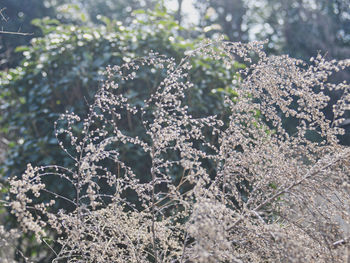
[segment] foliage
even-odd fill
[[[214,32],[220,32],[224,34],[228,37],[230,41],[236,41],[249,42],[249,32],[247,31],[251,28],[247,25],[252,18],[248,15],[249,8],[248,0],[196,0],[195,3],[197,9],[200,13],[201,20],[199,24],[204,28],[208,35],[212,34]]]
[[[40,30],[30,23],[35,18],[42,18],[46,16],[54,16],[54,11],[51,7],[44,4],[45,1],[39,0],[24,1],[20,0],[3,0],[0,5],[0,9],[3,10],[0,19],[1,30],[13,32],[23,32],[31,35],[25,36],[21,36],[9,34],[0,34],[0,69],[2,70],[17,66],[19,62],[23,57],[18,53],[13,52],[17,46],[29,44],[30,39],[36,35],[40,36]]]
[[[34,232],[39,241],[47,237],[47,229],[54,229],[61,237],[53,241],[59,244],[54,262],[295,262],[343,262],[349,239],[343,226],[349,224],[350,148],[340,144],[337,137],[345,131],[338,127],[349,108],[350,90],[348,83],[333,84],[326,81],[332,73],[350,67],[350,61],[327,61],[319,56],[307,63],[285,56],[266,57],[260,42],[245,44],[219,41],[204,43],[179,61],[153,52],[144,58],[138,58],[122,65],[108,67],[106,73],[107,79],[100,85],[86,115],[78,115],[68,110],[55,124],[60,147],[70,156],[75,164],[68,167],[54,165],[34,167],[30,164],[21,178],[11,178],[11,208],[24,230]],[[225,100],[230,113],[229,119],[223,123],[219,116],[205,113],[200,116],[191,115],[185,100],[194,85],[190,80],[191,68],[190,57],[212,57],[228,68],[235,67],[235,61],[240,57],[248,64],[235,79],[236,87],[234,96]],[[155,78],[161,73],[161,81],[142,102],[135,103],[129,93],[144,73],[144,68],[149,69],[146,73]],[[334,121],[327,120],[322,110],[328,105],[329,97],[323,93],[323,89],[342,90],[344,94],[333,107]],[[46,178],[55,177],[71,186],[75,190],[72,198],[65,191],[55,192],[48,188]],[[123,154],[123,147],[128,147],[132,153],[142,152],[142,156],[136,156],[148,164],[141,172],[137,168],[138,162]],[[294,134],[287,132],[282,118],[291,116],[298,119]],[[133,134],[131,125],[125,129],[125,121],[140,125],[140,133]],[[60,199],[71,205],[58,208],[54,204]],[[318,134],[320,140],[316,142],[309,139],[309,132]],[[258,59],[254,62],[251,58],[253,53]],[[80,122],[82,130],[75,129]]]
[[[81,5],[92,21],[99,24],[99,21],[95,19],[102,15],[111,19],[122,21],[127,24],[133,21],[131,15],[133,11],[141,9],[148,10],[153,10],[157,3],[162,1],[148,0],[120,0],[116,1],[108,0],[107,1],[103,0],[85,0],[83,1],[79,1]]]
[[[20,66],[3,73],[1,78],[3,103],[2,130],[11,141],[9,154],[5,166],[8,175],[21,173],[27,160],[33,163],[49,163],[53,161],[58,162],[63,158],[55,146],[56,140],[50,124],[58,118],[58,114],[68,110],[73,110],[81,115],[87,108],[86,101],[90,101],[101,80],[101,70],[109,64],[119,64],[139,56],[143,56],[153,48],[164,54],[179,58],[179,52],[192,47],[196,41],[186,41],[179,35],[179,31],[184,31],[165,13],[159,10],[150,15],[138,13],[139,20],[129,27],[125,27],[119,21],[111,21],[105,17],[100,18],[106,24],[98,27],[80,27],[68,24],[62,24],[53,19],[33,20],[34,24],[42,28],[45,37],[32,39],[32,46],[16,48],[18,52],[22,52],[25,57]],[[194,70],[192,81],[197,84],[196,90],[193,94],[191,111],[195,112],[199,109],[209,112],[220,111],[218,107],[217,96],[213,96],[203,99],[201,95],[207,93],[216,88],[225,88],[229,83],[229,71],[220,66],[214,73],[211,69],[219,64],[207,59],[193,61]],[[149,79],[146,71],[130,91],[128,96],[133,98],[133,104],[140,104],[145,96],[157,83],[157,79]],[[63,163],[68,163],[68,158]]]
[[[99,17],[103,16],[129,24],[132,22],[132,12],[141,8],[148,9],[154,9],[157,1],[150,0],[138,1],[135,0],[131,1],[120,0],[114,1],[101,1],[97,0],[93,1],[87,0],[82,1],[54,0],[31,0],[23,2],[23,0],[2,0],[0,6],[0,25],[2,30],[13,32],[19,32],[28,33],[27,36],[18,37],[18,35],[8,34],[0,34],[0,70],[16,67],[24,57],[19,53],[14,52],[17,46],[25,45],[29,45],[32,38],[42,36],[40,28],[30,23],[34,19],[44,19],[42,18],[58,19],[61,23],[66,24],[85,25],[94,26],[101,23]]]

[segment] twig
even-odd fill
[[[155,262],[156,263],[158,262],[157,255],[156,241],[155,226],[155,182],[156,176],[154,170],[154,163],[152,163],[151,173],[152,177],[152,192],[151,196],[152,200],[152,208],[151,206],[152,212],[152,223],[151,227],[153,243],[154,256]],[[155,152],[154,146],[152,146],[152,152],[151,154],[153,158],[152,159],[154,158]]]
[[[0,30],[0,34],[9,34],[16,35],[20,35],[25,36],[32,35],[35,33],[30,33],[16,32],[8,31]]]
[[[24,36],[33,35],[33,33],[27,33],[19,32],[20,30],[19,28],[18,32],[8,31],[6,31],[2,29],[0,31],[0,34],[7,34],[16,35],[20,35]],[[8,22],[9,19],[5,17],[5,15],[3,13],[4,10],[6,10],[6,7],[0,9],[0,17],[6,22]]]
[[[274,195],[267,199],[262,203],[253,209],[252,212],[256,212],[262,208],[266,205],[274,200],[278,197],[287,192],[291,189],[298,185],[299,185],[309,178],[314,176],[323,170],[328,168],[344,158],[349,153],[348,151],[343,155],[346,155],[337,158],[332,162],[311,173],[311,171],[308,172],[303,178],[298,181],[293,183],[287,187],[283,189]],[[235,221],[231,227],[228,229],[231,230],[244,219],[243,215],[241,215],[241,217]]]
[[[183,245],[182,251],[182,255],[180,261],[180,263],[182,263],[184,259],[185,256],[186,244],[188,236],[188,233],[186,232]]]
[[[334,160],[334,161],[311,173],[311,171],[304,176],[303,178],[287,187],[283,189],[271,197],[267,199],[262,203],[255,208],[254,210],[257,211],[259,210],[272,201],[281,195],[285,193],[296,186],[299,185],[309,178],[314,176],[323,170],[328,168],[335,164],[337,162],[344,158],[341,158],[340,157]]]
[[[8,20],[9,19],[5,17],[3,13],[4,10],[6,10],[6,7],[5,7],[1,9],[0,10],[0,15],[3,20],[7,22]]]
[[[350,239],[350,237],[348,237],[337,241],[332,244],[333,248],[336,248],[337,247],[348,243]]]

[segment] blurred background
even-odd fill
[[[82,115],[86,114],[87,104],[92,101],[95,92],[103,79],[101,74],[106,66],[127,62],[136,57],[147,55],[152,50],[173,57],[179,61],[186,50],[194,49],[204,38],[216,38],[223,33],[227,40],[245,42],[260,40],[269,40],[264,49],[270,55],[285,54],[308,61],[310,57],[320,54],[328,59],[350,59],[350,0],[140,0],[0,0],[0,94],[0,173],[1,183],[6,186],[6,179],[12,176],[20,176],[29,162],[35,165],[59,164],[66,166],[72,165],[72,160],[59,149],[54,132],[54,122],[66,110]],[[186,98],[190,111],[194,116],[204,114],[225,115],[223,96],[235,96],[231,76],[245,65],[238,60],[234,69],[228,69],[209,58],[199,58],[192,61],[191,80],[195,85]],[[29,234],[16,241],[13,256],[17,262],[23,260],[23,255],[33,258],[37,262],[49,262],[51,252],[34,241],[33,237]],[[127,95],[134,105],[142,105],[143,101],[161,80],[149,76],[145,69],[127,90]],[[129,161],[140,174],[149,166],[148,161],[140,162],[141,153],[126,144],[121,157]],[[0,219],[7,228],[15,227],[15,221],[0,205]],[[347,133],[341,138],[341,143],[350,145],[350,118],[342,124]],[[332,76],[331,81],[337,83],[350,79],[350,71],[345,71]],[[125,122],[125,131],[132,135],[140,133],[138,127]],[[67,191],[68,185],[47,182],[54,191]],[[332,119],[331,106],[325,110],[326,117]],[[328,92],[334,102],[341,94]],[[289,125],[293,127],[293,120],[289,120]],[[6,187],[1,193],[6,196]]]

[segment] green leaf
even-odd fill
[[[30,48],[26,46],[18,46],[17,48],[16,46],[15,52],[19,52],[28,51],[30,50]]]
[[[273,189],[277,189],[277,184],[273,182],[271,182],[268,186]]]
[[[86,22],[87,20],[87,18],[85,14],[83,13],[81,13],[80,16],[80,18],[82,22]]]

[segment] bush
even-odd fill
[[[64,24],[54,19],[37,19],[32,22],[41,29],[43,36],[34,38],[29,46],[17,48],[17,52],[22,53],[25,58],[19,67],[0,73],[1,99],[0,134],[7,139],[6,157],[0,164],[0,172],[6,178],[23,174],[29,161],[33,166],[56,165],[70,167],[75,162],[58,147],[53,124],[65,110],[72,111],[81,116],[86,115],[89,103],[93,101],[94,95],[104,78],[101,74],[107,65],[121,64],[126,61],[145,56],[153,49],[180,61],[184,51],[191,48],[202,39],[200,32],[181,27],[165,11],[157,10],[151,11],[136,11],[130,26],[104,17],[99,17],[101,24],[87,27],[72,23]],[[192,58],[191,80],[195,85],[189,93],[187,99],[189,110],[194,117],[203,113],[225,115],[223,108],[223,94],[233,92],[230,88],[231,75],[244,65],[235,62],[234,68],[228,69],[211,58]],[[159,84],[164,74],[160,70],[155,74],[146,68],[142,68],[134,82],[128,82],[124,87],[126,96],[132,105],[140,105]],[[119,149],[132,165],[138,174],[149,168],[149,163],[141,150],[129,145],[124,145]],[[25,240],[19,242],[19,247],[25,256],[37,255],[36,261],[47,262],[45,254],[37,247],[30,247],[36,243]],[[74,190],[66,183],[51,177],[45,182],[50,191],[64,192],[70,197],[74,197]],[[142,133],[142,128],[125,118],[123,125],[124,131],[133,137]],[[6,216],[4,221],[7,226],[14,225],[14,218]],[[195,37],[183,39],[182,35],[195,35]],[[74,129],[81,130],[82,126],[80,122]],[[61,201],[56,203],[56,207],[63,207]]]
[[[38,240],[48,242],[50,228],[60,236],[53,241],[61,245],[53,262],[335,262],[343,262],[348,238],[345,227],[350,221],[348,210],[349,198],[349,168],[350,148],[339,144],[338,137],[345,131],[338,127],[348,108],[350,96],[348,83],[333,84],[326,81],[332,73],[350,66],[350,61],[325,61],[320,55],[308,64],[302,61],[283,56],[267,57],[262,50],[262,43],[243,44],[219,41],[202,44],[178,63],[173,59],[153,53],[142,59],[134,60],[121,66],[108,67],[106,73],[107,79],[97,92],[87,114],[81,117],[68,110],[55,124],[59,145],[75,163],[72,167],[52,166],[33,167],[29,164],[22,178],[10,179],[11,207],[24,231],[34,231]],[[234,96],[226,97],[225,104],[231,115],[228,120],[212,115],[192,116],[184,102],[193,86],[188,75],[191,69],[190,59],[197,56],[213,58],[228,68],[233,67],[239,58],[249,65],[233,78]],[[127,87],[136,82],[146,66],[149,77],[158,73],[165,77],[149,98],[136,105],[130,102]],[[333,107],[333,121],[326,119],[323,112],[330,99],[322,92],[326,89],[343,90],[343,95]],[[53,192],[44,185],[52,177],[56,177],[74,190],[74,197],[69,199],[64,188],[61,192]],[[135,170],[136,162],[130,162],[128,156],[137,152],[146,164],[144,171]],[[141,128],[142,134],[135,135],[123,125],[128,122]],[[284,119],[293,119],[296,123],[294,131],[286,130]],[[60,199],[67,205],[58,209],[54,203]],[[129,149],[129,155],[121,154],[123,146]],[[82,130],[74,128],[80,123]]]

